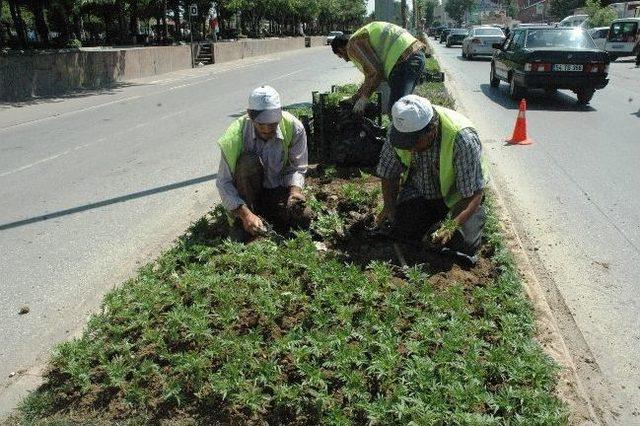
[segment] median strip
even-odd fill
[[[490,214],[478,263],[472,267],[459,266],[446,257],[420,250],[397,247],[368,233],[381,203],[378,179],[363,171],[330,167],[315,168],[308,180],[307,197],[316,217],[309,232],[299,232],[287,239],[269,238],[245,245],[223,239],[231,223],[220,208],[195,223],[170,251],[140,270],[137,276],[106,295],[102,311],[91,318],[82,336],[56,347],[44,385],[24,401],[12,422],[18,423],[194,423],[347,424],[351,423],[428,424],[566,424],[568,416],[566,407],[555,394],[558,369],[534,340],[534,318],[514,264],[501,235],[497,216]],[[423,83],[417,91],[439,105],[451,107],[455,104],[442,83]],[[431,58],[426,66],[435,71],[438,62]]]

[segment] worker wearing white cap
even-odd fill
[[[249,95],[247,114],[234,121],[217,143],[222,153],[216,182],[223,206],[241,221],[243,229],[251,236],[261,235],[266,229],[265,219],[281,231],[291,227],[305,227],[309,225],[312,213],[305,205],[305,198],[302,192],[308,164],[307,144],[305,129],[301,122],[291,114],[282,110],[280,96],[276,90],[268,86],[260,86]]]
[[[482,160],[482,146],[473,125],[467,118],[452,110],[432,105],[427,99],[414,95],[407,95],[398,100],[392,107],[392,124],[388,139],[383,147],[377,173],[382,179],[384,206],[377,223],[389,222],[392,230],[390,234],[402,240],[426,241],[430,247],[472,258],[480,245],[482,229],[485,222],[485,213],[482,205],[484,189],[487,182]]]

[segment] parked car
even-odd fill
[[[499,28],[492,26],[475,26],[470,31],[467,37],[463,40],[462,47],[462,57],[470,60],[475,56],[486,55],[490,56],[494,53],[493,44],[502,44],[506,38],[502,30]]]
[[[335,37],[342,36],[344,33],[341,31],[331,31],[328,35],[326,40],[326,44],[329,45],[331,44]]]
[[[579,104],[588,104],[597,89],[602,89],[608,84],[609,58],[607,53],[597,48],[585,30],[578,28],[556,27],[530,27],[514,29],[503,45],[494,44],[495,51],[491,62],[490,79],[490,87],[498,87],[501,80],[509,82],[509,94],[514,99],[525,97],[527,89],[544,89],[551,92],[560,89],[568,89],[576,92]]]
[[[441,35],[443,30],[447,29],[447,26],[443,25],[436,27],[434,31],[434,39],[436,39],[440,38]]]
[[[468,29],[452,29],[446,40],[446,47],[450,47],[454,45],[462,45],[463,40],[464,40],[468,33]]]
[[[614,60],[620,57],[630,56],[634,56],[635,51],[634,50],[636,44],[640,38],[640,32],[639,28],[640,24],[640,18],[626,18],[614,20],[610,27],[607,39],[605,43],[605,49],[611,57]]]
[[[451,29],[450,28],[446,28],[442,30],[440,34],[439,42],[442,43],[446,41],[446,39],[451,31]]]
[[[577,15],[571,15],[566,17],[559,22],[558,26],[565,27],[576,27],[580,26],[588,19],[588,15],[584,14],[579,14]]]
[[[597,27],[591,29],[588,31],[597,47],[603,50],[605,49],[605,45],[609,30],[609,27]]]

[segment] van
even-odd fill
[[[634,49],[640,38],[640,33],[639,29],[640,25],[640,18],[626,18],[614,20],[611,24],[605,45],[605,49],[610,55],[613,61],[619,57],[634,56]]]

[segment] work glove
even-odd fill
[[[366,108],[369,102],[367,98],[363,97],[360,97],[356,102],[353,109],[353,113],[358,116],[363,116]]]

